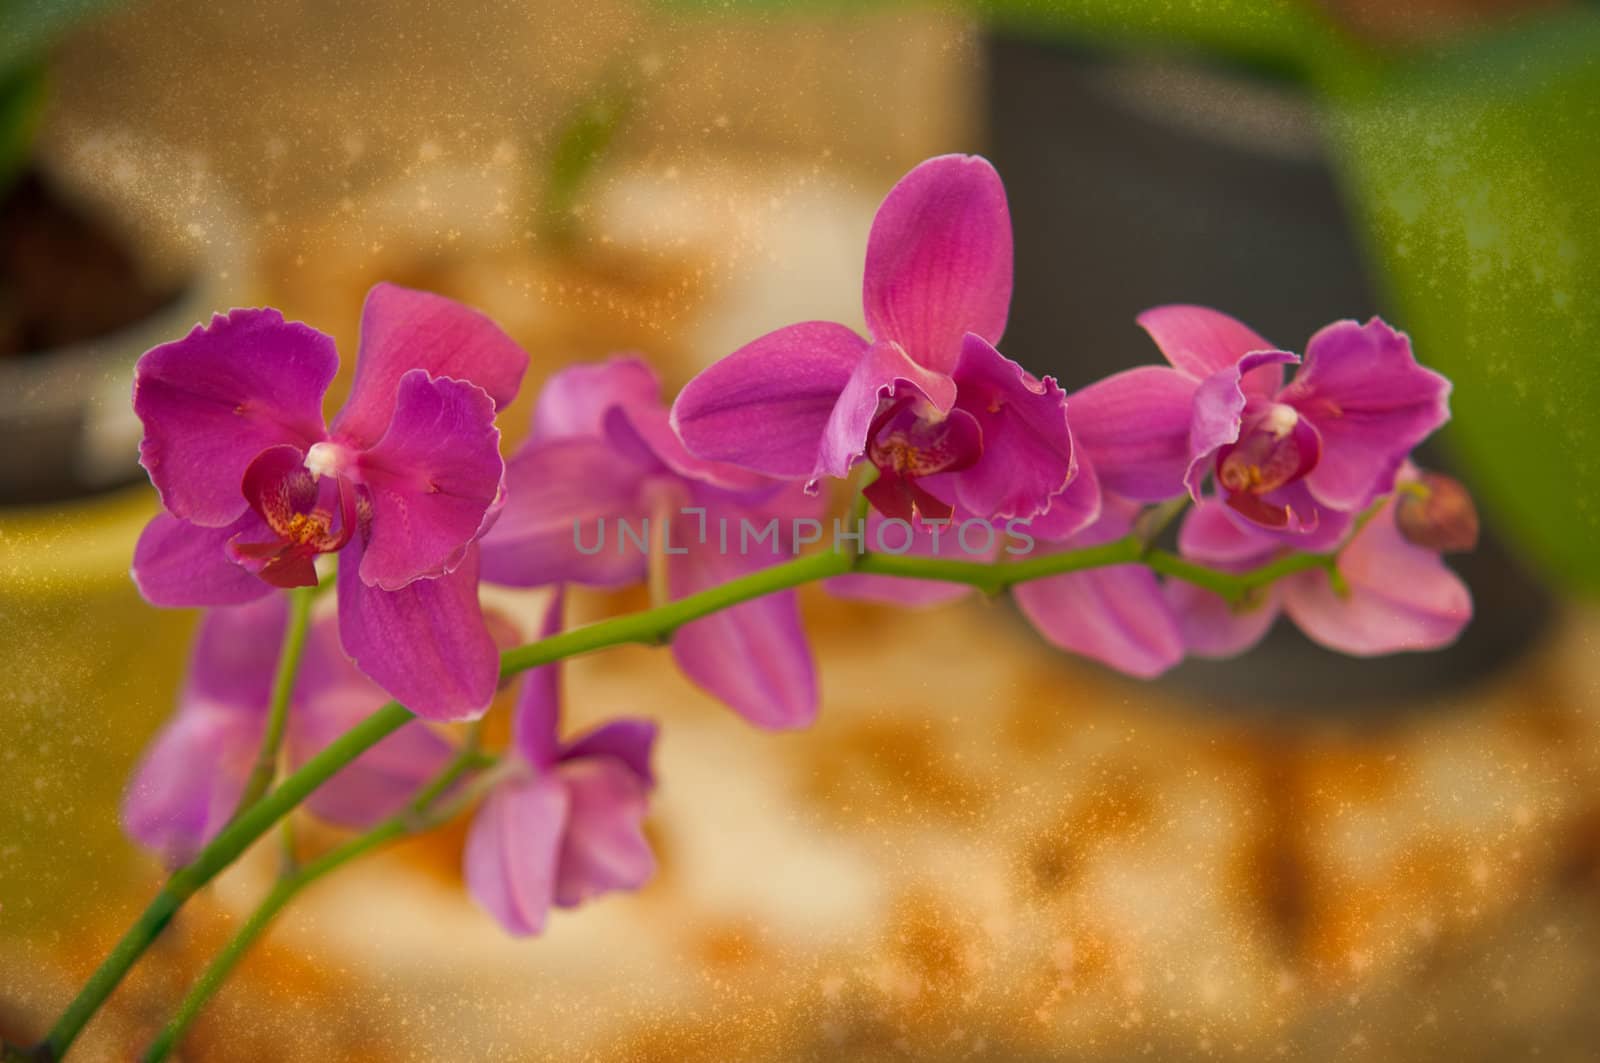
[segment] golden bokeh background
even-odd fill
[[[1197,681],[1144,685],[1050,651],[1005,603],[976,600],[917,614],[803,595],[824,686],[821,721],[801,735],[757,733],[687,683],[660,650],[624,649],[567,668],[569,726],[627,712],[661,719],[660,789],[649,824],[662,872],[648,888],[557,916],[544,939],[513,942],[469,901],[459,881],[459,829],[420,839],[343,872],[297,901],[194,1028],[186,1060],[1478,1059],[1589,1059],[1600,1040],[1600,613],[1563,601],[1530,648],[1473,682],[1367,705],[1264,698]],[[56,48],[39,150],[48,173],[89,200],[117,202],[144,240],[194,267],[217,306],[271,304],[334,334],[349,355],[363,292],[380,279],[441,291],[487,310],[533,354],[528,386],[502,423],[520,437],[538,382],[560,366],[622,350],[644,350],[671,386],[760,331],[801,319],[859,320],[859,260],[874,206],[897,175],[931,153],[985,148],[985,50],[979,23],[955,8],[834,6],[743,12],[618,0],[227,4],[145,0],[87,21]],[[36,1037],[158,885],[161,870],[119,835],[114,810],[135,759],[171,706],[195,617],[146,607],[125,579],[133,538],[156,501],[139,485],[78,501],[0,510],[0,1034]],[[271,880],[273,853],[257,852],[190,904],[84,1037],[77,1059],[130,1059]],[[556,233],[547,214],[551,156],[570,117],[619,85],[631,110]],[[592,616],[639,601],[588,595],[578,608]],[[114,409],[127,384],[83,379]],[[337,835],[307,824],[313,846]]]

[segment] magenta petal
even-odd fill
[[[560,688],[562,668],[559,661],[531,669],[524,677],[513,712],[513,746],[528,763],[541,772],[551,768],[561,756],[559,733],[561,710]],[[562,630],[565,592],[558,590],[546,605],[536,637],[542,641]]]
[[[329,337],[302,324],[285,322],[278,310],[242,309],[214,316],[210,326],[197,326],[184,339],[157,346],[142,356],[136,368],[132,405],[145,427],[139,456],[169,513],[210,528],[232,523],[246,508],[239,484],[249,463],[264,449],[284,442],[306,448],[324,437],[321,400],[338,367],[337,350]]]
[[[783,482],[738,465],[704,459],[691,453],[672,428],[668,412],[658,406],[613,407],[604,420],[603,437],[616,447],[620,454],[637,455],[641,464],[660,465],[678,476],[729,491],[742,493],[775,491]]]
[[[1121,565],[1049,577],[1021,584],[1013,592],[1020,607],[1036,629],[1053,645],[1098,661],[1120,671],[1146,679],[1161,674],[1182,660],[1184,645],[1177,621],[1155,576],[1140,565]]]
[[[506,466],[506,503],[481,542],[484,580],[522,588],[569,581],[594,586],[621,586],[640,581],[645,574],[648,556],[620,536],[616,521],[626,518],[637,531],[648,511],[643,492],[645,471],[627,461],[608,443],[601,439],[569,438],[525,445]]]
[[[264,716],[268,709],[277,663],[288,620],[288,603],[285,596],[276,594],[244,605],[205,612],[197,631],[182,699],[184,703],[199,702],[235,707],[239,710]]]
[[[496,787],[477,810],[464,849],[464,874],[470,894],[510,933],[517,936],[536,935],[543,930],[554,895],[558,859],[568,812],[567,790],[556,777],[546,776],[531,780],[521,780]]]
[[[753,341],[701,372],[684,387],[672,406],[671,423],[690,452],[708,460],[727,462],[782,478],[814,477],[822,440],[839,399],[867,351],[868,343],[848,328],[828,322],[806,322],[775,331]]]
[[[573,365],[552,375],[540,390],[532,421],[531,441],[576,437],[598,438],[603,435],[605,415],[616,405],[628,409],[654,409],[660,406],[660,384],[653,370],[638,355],[616,355],[601,363]]]
[[[554,894],[555,904],[570,908],[604,892],[641,887],[654,873],[656,862],[641,828],[647,808],[645,783],[623,763],[606,758],[565,761],[556,771],[568,794],[567,826],[560,851]]]
[[[627,767],[647,789],[653,788],[656,781],[650,760],[658,731],[657,725],[653,721],[631,718],[610,721],[581,735],[566,745],[560,755],[562,760],[569,761],[585,758],[611,758]]]
[[[816,717],[818,691],[812,658],[801,623],[797,598],[791,590],[746,602],[687,624],[673,635],[672,650],[678,665],[688,677],[757,726],[775,730],[805,727]],[[708,546],[672,558],[668,566],[672,597],[678,598],[719,585],[760,568],[771,559],[722,552]]]
[[[1259,599],[1241,607],[1233,607],[1221,596],[1180,580],[1171,580],[1164,587],[1167,599],[1178,619],[1186,650],[1193,655],[1208,658],[1225,658],[1238,655],[1253,647],[1265,636],[1281,611],[1278,588],[1268,588]]]
[[[1437,649],[1454,641],[1471,617],[1473,605],[1467,588],[1436,553],[1408,543],[1400,534],[1394,522],[1394,504],[1391,500],[1351,541],[1341,554],[1338,569],[1348,585],[1348,595],[1337,594],[1324,572],[1303,572],[1284,581],[1284,608],[1307,636],[1330,648],[1353,655],[1376,655],[1400,651]]]
[[[1364,326],[1352,321],[1335,322],[1319,331],[1308,343],[1304,365],[1280,397],[1310,421],[1322,437],[1322,457],[1306,479],[1312,494],[1325,506],[1344,511],[1359,511],[1392,487],[1396,473],[1409,451],[1448,420],[1449,380],[1415,362],[1408,338],[1375,317]]]
[[[1154,574],[1141,565],[1120,565],[1053,576],[1020,584],[1012,591],[1018,605],[1041,635],[1056,646],[1096,660],[1125,673],[1148,678],[1162,673],[1182,660],[1184,646],[1178,624]],[[1109,542],[1126,535],[1139,507],[1122,500],[1107,499],[1099,522],[1067,542],[1068,547],[1084,547]]]
[[[162,730],[145,753],[124,798],[122,817],[125,831],[140,844],[158,854],[167,866],[176,867],[189,862],[223,827],[235,811],[259,743],[264,724],[264,715],[203,701],[185,705]]]
[[[335,434],[358,447],[372,446],[390,424],[403,376],[414,370],[424,370],[429,376],[470,382],[487,393],[496,409],[508,405],[514,398],[528,364],[528,355],[486,316],[449,298],[381,282],[369,291],[363,310],[360,344],[351,396],[334,423]]]
[[[1213,498],[1196,503],[1185,517],[1179,533],[1179,550],[1184,556],[1208,564],[1253,564],[1265,561],[1278,545],[1275,540],[1263,534],[1252,525],[1242,524],[1228,512],[1224,504]]]
[[[1128,498],[1149,502],[1165,500],[1184,492],[1183,478],[1189,464],[1189,442],[1196,385],[1193,379],[1176,370],[1153,366],[1119,372],[1073,394],[1066,403],[1073,434],[1094,465],[1102,488]]]
[[[317,789],[305,803],[317,816],[329,822],[356,828],[367,827],[400,810],[428,780],[441,771],[454,753],[453,743],[420,722],[411,722],[385,738]],[[299,766],[389,700],[388,695],[356,668],[343,652],[336,624],[329,618],[314,622],[303,659],[286,741],[289,763]]]
[[[362,550],[359,533],[340,558],[338,581],[340,635],[344,648],[362,671],[414,713],[425,718],[444,721],[476,718],[488,708],[498,682],[499,654],[486,625],[477,599],[478,559],[476,547],[469,548],[461,565],[445,576],[418,580],[395,592],[367,585],[358,573]]]
[[[864,273],[864,311],[873,339],[898,343],[920,366],[948,374],[959,360],[963,337],[970,332],[996,344],[1004,330],[1012,291],[1013,250],[1010,218],[1003,183],[988,161],[978,156],[947,155],[921,162],[895,185],[877,211],[869,236]]]
[[[418,578],[436,576],[459,565],[468,544],[478,536],[500,492],[504,467],[499,454],[499,431],[494,425],[494,403],[482,389],[462,381],[429,377],[425,371],[413,370],[400,379],[393,419],[381,441],[356,459],[371,511],[371,537],[362,560],[361,578],[370,585],[393,591]]]
[[[1198,381],[1232,367],[1246,354],[1275,348],[1247,326],[1228,315],[1203,306],[1173,304],[1153,308],[1140,314],[1137,320],[1155,342],[1171,365]],[[1281,384],[1282,371],[1271,363],[1261,363],[1243,378],[1242,385],[1246,394],[1266,399],[1274,395]]]
[[[966,336],[954,377],[958,390],[957,407],[973,415],[982,431],[981,457],[972,466],[950,474],[959,506],[983,519],[1029,519],[1044,511],[1072,479],[1076,471],[1072,432],[1068,429],[1067,400],[1052,378],[1037,380],[974,333]]]
[[[1005,533],[997,528],[990,551],[977,555],[966,553],[959,542],[959,526],[965,515],[957,513],[953,519],[935,523],[919,518],[894,520],[873,509],[866,518],[866,546],[869,551],[910,556],[979,561],[992,559],[1002,549]],[[846,575],[825,580],[823,585],[829,594],[846,599],[880,602],[914,608],[932,607],[958,600],[972,593],[972,588],[961,584],[931,580],[906,579],[874,575]],[[979,532],[971,532],[968,541],[975,546],[979,543]]]
[[[232,561],[227,552],[227,543],[237,535],[266,537],[270,533],[258,516],[248,509],[233,523],[219,528],[204,527],[158,513],[145,528],[135,548],[131,574],[142,596],[153,606],[182,607],[237,605],[258,599],[272,591],[272,587]]]
[[[822,437],[812,478],[848,476],[852,465],[863,453],[882,400],[890,397],[905,398],[915,405],[927,407],[916,412],[923,415],[946,414],[953,408],[958,390],[952,378],[925,369],[912,360],[903,349],[892,343],[876,343],[859,362],[833,408]]]
[[[1079,445],[1074,443],[1075,455],[1079,457],[1076,474],[1064,489],[1050,500],[1048,508],[1042,513],[1018,526],[1019,530],[1038,540],[1049,541],[1062,541],[1088,529],[1099,520],[1103,512],[1105,501],[1099,483],[1097,470]],[[1031,553],[1033,548],[1029,547],[1025,553]]]
[[[1298,357],[1289,352],[1271,350],[1251,353],[1203,380],[1194,392],[1193,417],[1188,440],[1189,459],[1185,468],[1184,482],[1193,498],[1198,501],[1205,476],[1211,472],[1217,449],[1238,440],[1247,405],[1253,400],[1244,387],[1245,378],[1264,367],[1276,367],[1298,361]]]

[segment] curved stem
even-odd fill
[[[220,989],[245,954],[287,904],[302,890],[357,857],[406,836],[433,828],[461,811],[467,802],[453,802],[435,816],[427,816],[433,805],[461,776],[479,764],[475,737],[464,746],[457,756],[414,796],[401,812],[303,866],[293,867],[280,876],[262,902],[206,968],[143,1057],[145,1063],[159,1063],[167,1058],[213,995]]]
[[[1237,603],[1250,591],[1291,573],[1321,567],[1332,570],[1334,555],[1293,555],[1240,574],[1204,568],[1162,551],[1149,549],[1133,535],[1110,543],[1014,561],[984,562],[849,552],[824,552],[781,563],[659,607],[570,630],[501,654],[501,675],[508,677],[544,664],[627,643],[660,644],[685,623],[755,598],[854,571],[893,577],[963,583],[993,594],[1022,582],[1068,572],[1120,564],[1145,564],[1161,573],[1192,582]],[[180,907],[191,896],[332,775],[415,717],[397,702],[390,702],[334,741],[238,816],[188,866],[176,871],[136,923],[124,935],[67,1008],[35,1055],[38,1059],[60,1060],[87,1022]]]
[[[241,793],[238,809],[241,813],[257,802],[270,786],[277,771],[279,753],[286,729],[289,708],[298,675],[307,637],[310,614],[317,590],[316,586],[295,588],[289,592],[290,612],[273,684],[266,728],[254,765]]]

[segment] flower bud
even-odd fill
[[[1438,473],[1424,472],[1414,481],[1400,485],[1396,511],[1397,526],[1405,539],[1418,546],[1443,552],[1469,551],[1475,548],[1479,532],[1479,519],[1471,496],[1458,481]]]

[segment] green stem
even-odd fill
[[[277,773],[278,759],[286,728],[289,709],[306,642],[311,611],[317,587],[298,587],[289,592],[290,614],[280,653],[272,690],[267,723],[255,763],[242,791],[238,809],[241,813],[257,802],[267,791]]]
[[[662,606],[568,631],[501,654],[501,676],[510,677],[531,668],[626,643],[660,644],[684,624],[749,600],[853,571],[893,577],[963,583],[995,595],[1021,582],[1074,571],[1119,564],[1141,563],[1239,602],[1251,590],[1294,572],[1333,565],[1332,555],[1295,555],[1240,574],[1209,570],[1162,551],[1149,551],[1135,535],[1109,543],[1060,553],[992,563],[850,552],[823,552],[773,566]],[[123,936],[67,1008],[37,1052],[38,1059],[60,1060],[87,1022],[180,907],[192,894],[237,858],[252,843],[329,778],[414,717],[397,702],[390,702],[334,741],[250,807],[245,809],[187,866],[174,873],[137,922]]]
[[[479,758],[474,736],[442,771],[418,792],[401,812],[305,865],[290,869],[281,875],[262,902],[206,968],[143,1057],[146,1063],[159,1063],[167,1058],[213,995],[219,990],[245,954],[287,904],[302,890],[352,860],[404,836],[428,830],[460,812],[467,802],[453,802],[434,817],[428,815],[432,805],[464,774],[473,768]]]

